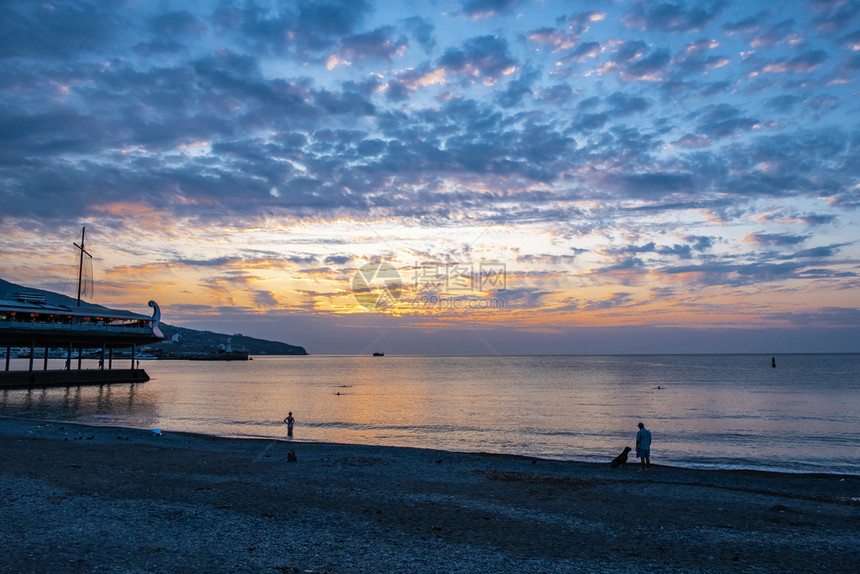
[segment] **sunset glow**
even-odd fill
[[[206,1],[172,9],[158,3],[7,2],[0,20],[0,225],[0,279],[70,294],[77,270],[73,245],[84,225],[95,265],[95,303],[141,312],[155,298],[168,324],[269,338],[304,346],[312,353],[363,353],[379,348],[400,353],[860,351],[860,228],[858,96],[860,9],[855,2],[750,3],[536,2],[512,0],[269,2],[257,0],[235,5]],[[357,300],[353,281],[361,268],[384,263],[394,269],[402,285],[395,295],[383,284],[371,285],[374,294],[394,296],[376,308]]]

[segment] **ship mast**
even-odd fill
[[[82,284],[83,276],[84,254],[92,258],[91,254],[85,250],[85,232],[86,228],[85,225],[82,229],[82,236],[80,245],[74,242],[74,246],[80,250],[79,275],[78,279],[77,300],[77,306],[81,305]]]

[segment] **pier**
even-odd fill
[[[86,250],[86,227],[82,227],[80,243],[73,243],[79,254],[77,292],[75,299],[47,291],[28,289],[2,281],[12,292],[0,293],[0,348],[5,347],[5,367],[0,373],[0,389],[57,386],[97,385],[126,382],[141,382],[149,380],[147,373],[136,366],[136,345],[160,342],[165,337],[159,329],[160,309],[155,301],[149,301],[148,306],[154,309],[151,317],[122,310],[116,310],[82,301],[82,296],[88,292],[92,294],[91,254]],[[113,369],[114,350],[131,348],[129,369]],[[10,369],[14,346],[20,358],[22,348],[30,350],[24,353],[29,360],[27,371]],[[59,351],[55,356],[66,359],[65,369],[47,369],[52,350]],[[92,358],[98,358],[98,369],[82,369],[82,360],[86,350]],[[38,369],[35,363],[37,349],[42,351],[42,369]],[[72,365],[75,352],[77,368],[73,370]]]
[[[149,376],[144,369],[132,368],[134,369],[102,369],[60,370],[6,371],[0,372],[0,389],[18,389],[52,387],[65,387],[127,383],[141,383],[149,380]]]
[[[82,303],[78,306],[47,302],[42,293],[21,293],[10,299],[0,299],[0,348],[5,348],[5,363],[0,373],[0,388],[93,385],[127,382],[142,382],[150,379],[145,371],[138,368],[135,356],[138,345],[160,342],[164,338],[158,327],[160,312],[154,300],[148,303],[154,309],[152,317],[135,313]],[[10,370],[13,349],[26,350],[23,358],[28,359],[28,369]],[[48,369],[49,357],[66,358],[65,369]],[[98,369],[82,369],[84,354],[99,361]],[[116,349],[131,349],[130,357],[121,359],[113,357]],[[114,368],[114,363],[130,361],[129,368]]]

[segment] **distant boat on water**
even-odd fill
[[[374,352],[372,356],[377,357],[379,357],[384,356],[384,352]]]

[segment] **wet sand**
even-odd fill
[[[613,470],[608,465],[550,461],[499,455],[463,454],[417,449],[221,438],[174,433],[156,437],[146,431],[0,418],[0,485],[4,501],[0,509],[0,572],[442,572],[856,572],[860,555],[860,477],[739,471],[709,471],[653,466],[650,473],[638,473],[636,464]],[[287,462],[290,449],[298,462]]]

